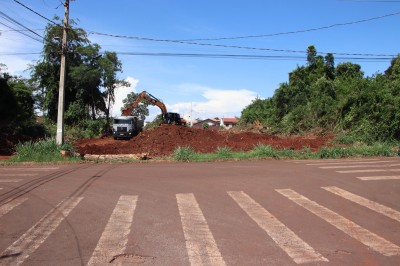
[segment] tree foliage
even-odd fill
[[[11,76],[7,73],[0,73],[0,129],[4,130],[5,127],[9,127],[11,123],[14,128],[18,124],[22,124],[32,122],[34,119],[34,104],[33,89],[27,80],[20,77]]]
[[[377,74],[372,77],[365,77],[359,65],[347,62],[334,65],[334,55],[328,54],[324,57],[318,55],[314,46],[309,46],[307,50],[307,65],[298,67],[289,74],[289,82],[280,84],[271,98],[267,99],[256,99],[242,111],[241,120],[248,123],[259,121],[275,132],[290,133],[303,133],[313,131],[330,131],[343,132],[354,135],[361,140],[369,142],[377,141],[400,140],[400,55],[392,60],[391,64],[384,74]]]
[[[122,71],[122,65],[115,53],[111,52],[101,52],[101,47],[97,44],[93,44],[88,40],[86,32],[82,29],[74,27],[74,22],[70,21],[71,26],[68,30],[68,41],[66,57],[65,104],[65,123],[68,125],[78,124],[86,120],[94,120],[100,116],[106,115],[108,121],[110,106],[114,101],[114,90],[118,85],[128,85],[116,77],[117,73]],[[31,66],[31,80],[36,84],[36,92],[40,101],[38,105],[50,120],[55,122],[57,118],[58,95],[61,58],[60,54],[61,50],[62,31],[62,27],[58,25],[48,24],[46,28],[46,32],[45,37],[46,41],[43,47],[41,59]]]
[[[149,104],[146,100],[142,100],[138,105],[133,111],[131,115],[141,117],[148,116],[149,114],[149,110],[148,108]],[[139,95],[138,93],[132,92],[127,95],[127,96],[123,101],[124,108],[125,108],[134,103]]]

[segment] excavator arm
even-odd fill
[[[139,103],[145,100],[151,104],[160,108],[162,112],[163,115],[167,113],[167,111],[166,107],[163,102],[155,97],[149,93],[145,91],[144,91],[140,93],[134,102],[122,110],[122,115],[124,116],[128,116],[132,115],[133,110],[139,105]]]
[[[145,100],[151,104],[160,108],[162,112],[162,117],[164,121],[163,123],[179,125],[186,125],[186,120],[180,117],[181,116],[177,113],[167,112],[167,109],[163,102],[155,97],[149,93],[145,91],[142,91],[138,96],[134,102],[126,107],[127,108],[122,109],[122,115],[125,116],[131,116],[134,110],[139,104],[141,101]]]

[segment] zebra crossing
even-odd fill
[[[240,215],[251,217],[248,221],[256,224],[265,241],[262,245],[272,241],[287,255],[286,259],[296,264],[315,263],[319,265],[330,263],[330,258],[326,256],[326,251],[314,243],[303,240],[295,230],[290,228],[271,211],[254,199],[251,192],[239,191],[226,191],[223,195],[242,211]],[[187,260],[190,265],[228,265],[222,250],[224,242],[217,238],[208,223],[210,217],[204,216],[204,210],[208,207],[200,206],[195,193],[180,193],[175,195],[175,200],[171,199],[177,210],[175,214],[180,217],[180,227],[185,238],[180,240],[185,243]],[[374,232],[358,224],[315,201],[309,199],[310,195],[303,195],[290,188],[273,190],[281,200],[293,202],[303,210],[302,215],[317,217],[320,223],[327,223],[335,230],[339,230],[363,245],[365,248],[387,257],[400,256],[400,241],[392,242],[379,235],[379,232]],[[104,265],[109,263],[118,255],[124,253],[136,219],[140,219],[143,214],[137,211],[141,203],[141,195],[121,195],[114,205],[111,213],[101,214],[109,217],[107,223],[98,238],[97,243],[93,243],[94,249],[88,252],[88,258],[85,262],[86,265]],[[88,204],[84,196],[78,197],[68,197],[63,200],[46,214],[35,224],[3,250],[0,250],[0,265],[20,265],[28,260],[60,225],[66,219],[71,220],[70,215],[78,205]],[[334,186],[319,187],[321,192],[351,202],[357,203],[360,208],[367,208],[374,211],[374,215],[384,218],[392,218],[400,230],[400,211]],[[25,204],[30,200],[28,196],[10,201],[0,207],[0,220]],[[230,215],[229,210],[221,209],[220,211]]]
[[[34,177],[39,175],[39,173],[40,173],[57,170],[60,168],[58,167],[6,167],[1,169],[0,176],[0,190],[2,190],[5,188],[1,186],[3,185],[19,183],[24,181],[28,178]],[[28,171],[31,173],[26,173]]]
[[[293,161],[296,163],[300,163],[304,164],[308,166],[317,167],[320,169],[329,170],[333,170],[337,173],[342,174],[364,174],[361,176],[356,176],[357,179],[364,181],[394,180],[400,180],[400,175],[390,175],[390,173],[396,173],[400,172],[400,168],[396,168],[400,166],[400,162],[398,158],[395,158],[386,160],[378,159],[331,159],[331,160]],[[389,174],[380,175],[364,176],[364,175],[369,173],[373,174],[378,173],[387,173]]]

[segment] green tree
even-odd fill
[[[394,57],[391,61],[391,64],[387,70],[385,71],[385,75],[388,79],[393,80],[400,80],[400,53],[395,59]]]
[[[346,63],[342,63],[338,64],[335,70],[335,73],[336,77],[340,78],[351,79],[355,79],[355,78],[359,79],[363,78],[364,74],[361,70],[361,66],[357,64],[355,64],[348,62],[344,62]]]
[[[327,77],[331,80],[333,80],[335,76],[335,70],[334,57],[332,53],[328,53],[325,57],[325,70]]]
[[[133,111],[131,115],[141,117],[147,116],[149,115],[149,111],[148,107],[149,103],[145,100],[142,101],[142,102],[138,104],[138,105]],[[127,96],[123,101],[124,108],[125,108],[130,105],[133,104],[139,95],[138,93],[132,92],[127,95]]]
[[[316,46],[311,45],[309,47],[308,45],[307,52],[307,59],[308,65],[314,65],[317,61],[317,51],[315,47]]]
[[[103,73],[100,50],[100,46],[96,44],[91,44],[87,37],[86,32],[82,29],[74,27],[75,23],[71,20],[68,32],[68,40],[66,60],[65,101],[65,120],[66,124],[77,124],[86,119],[96,119],[97,115],[106,112],[105,95],[101,90]],[[50,120],[55,122],[57,118],[60,62],[60,57],[62,33],[62,27],[58,25],[47,24],[45,36],[46,41],[43,47],[41,59],[31,66],[31,80],[37,85],[36,94],[41,96],[43,99],[42,107],[45,114]]]
[[[263,100],[257,99],[242,111],[241,121],[252,123],[257,120],[268,126],[269,130],[273,132],[302,133],[313,131],[326,131],[350,134],[359,140],[366,142],[400,140],[400,57],[394,58],[384,74],[377,74],[371,77],[365,77],[360,65],[349,62],[341,63],[335,67],[333,54],[328,54],[323,58],[317,55],[315,46],[309,46],[307,56],[307,65],[298,67],[289,74],[289,83],[281,83],[271,98]]]
[[[34,99],[32,95],[33,89],[30,85],[27,80],[20,77],[11,76],[7,73],[0,73],[0,114],[1,128],[8,127],[10,123],[13,126],[19,126],[34,121]]]
[[[103,72],[102,75],[103,84],[102,84],[105,89],[104,97],[106,98],[106,108],[105,113],[106,115],[107,125],[109,124],[110,110],[111,105],[115,102],[115,89],[118,87],[129,87],[130,85],[128,81],[121,80],[117,78],[117,73],[122,71],[122,63],[118,58],[116,52],[105,52],[100,61],[101,67]]]

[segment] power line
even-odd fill
[[[27,27],[22,24],[1,11],[0,12],[0,16],[1,16],[6,20],[18,26],[23,28],[29,32],[30,32],[39,37],[41,39],[37,39],[37,38],[27,34],[23,32],[18,32],[28,37],[37,41],[41,42],[43,41],[43,37],[34,31]],[[3,23],[0,23],[12,30],[18,31],[18,30],[10,26]]]
[[[51,23],[57,25],[55,24],[58,24],[53,21],[49,19],[37,12],[27,6],[20,2],[16,0],[13,1],[15,2],[27,9],[32,12],[46,20],[50,22]]]
[[[219,47],[226,48],[243,49],[247,50],[268,51],[275,52],[298,53],[302,53],[302,54],[306,53],[305,51],[295,50],[279,49],[267,48],[263,48],[243,46],[232,45],[218,44],[202,43],[190,41],[173,40],[167,39],[160,39],[144,37],[132,36],[103,33],[93,31],[89,31],[89,34],[93,34],[97,35],[110,37],[117,38],[132,39],[142,41],[165,42],[170,43],[185,44],[201,46]],[[386,57],[393,57],[398,56],[393,54],[375,54],[353,53],[331,52],[330,53],[335,55],[352,56],[365,56]],[[320,54],[326,55],[330,52],[318,52]]]
[[[307,59],[303,56],[277,55],[259,55],[237,54],[222,54],[188,53],[162,53],[134,52],[114,52],[119,55],[141,56],[164,57],[181,57],[200,58],[223,59],[247,59],[270,60],[285,60],[304,61]],[[386,62],[392,60],[392,57],[346,57],[340,56],[335,58],[335,60],[348,60],[378,62]],[[38,52],[18,52],[16,53],[0,53],[0,55],[4,56],[19,55],[29,55],[42,54]]]
[[[8,30],[4,30],[0,29],[0,32],[20,32],[29,31],[27,30],[22,29],[18,30],[11,30],[13,29]],[[45,29],[32,29],[30,30],[37,31],[42,31]]]
[[[209,58],[216,58],[239,59],[254,59],[275,60],[306,60],[305,56],[299,56],[277,55],[258,55],[236,54],[210,54],[188,53],[151,53],[129,52],[115,52],[121,55],[146,56],[150,56],[171,57],[186,57]],[[371,57],[335,57],[335,59],[340,60],[373,61],[379,61],[383,62],[390,61],[393,57]]]
[[[27,37],[42,43],[42,41],[41,40],[34,37],[23,32],[18,32],[21,34],[26,36]],[[1,25],[3,25],[8,28],[12,29],[14,31],[19,31],[6,24],[2,22],[0,22]]]
[[[336,27],[351,25],[356,24],[363,23],[375,20],[377,20],[389,17],[394,16],[400,15],[400,11],[395,13],[379,16],[365,19],[356,21],[340,23],[333,24],[331,25],[314,28],[300,30],[284,32],[268,34],[254,35],[241,36],[231,37],[209,38],[192,39],[182,40],[180,41],[208,41],[229,40],[240,39],[255,38],[268,37],[284,35],[303,33],[328,29]]]

